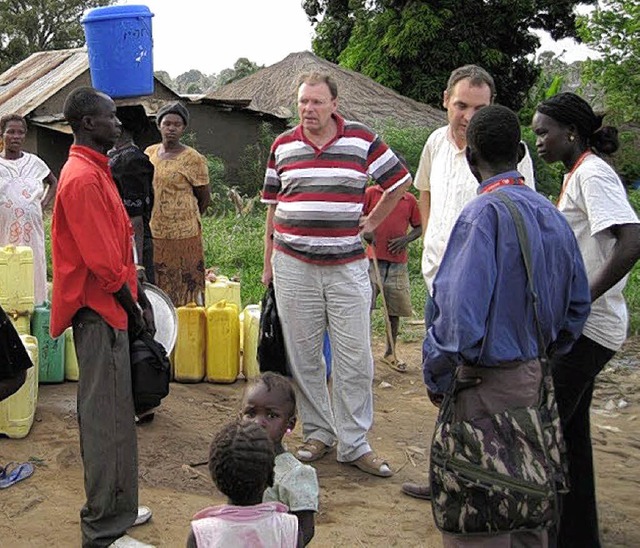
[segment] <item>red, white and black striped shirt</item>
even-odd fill
[[[364,251],[359,234],[359,220],[362,214],[366,187],[370,177],[386,190],[392,191],[407,181],[410,175],[394,153],[372,130],[357,122],[347,121],[338,115],[333,115],[338,127],[336,137],[320,150],[306,138],[300,125],[280,135],[273,143],[267,167],[262,196],[262,203],[276,204],[274,220],[274,248],[306,262],[325,265],[343,264],[364,258]]]

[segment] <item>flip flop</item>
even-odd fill
[[[395,371],[403,373],[407,373],[407,364],[403,361],[400,360],[390,355],[389,356],[385,356],[381,358],[381,362],[385,364]]]
[[[20,464],[10,463],[0,470],[0,489],[6,488],[18,482],[31,476],[34,472],[34,468],[32,464],[28,462]],[[9,467],[13,464],[16,465],[9,471]]]

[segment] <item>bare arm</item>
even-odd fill
[[[297,512],[290,512],[298,518],[298,542],[297,547],[302,548],[310,543],[315,533],[315,512],[311,511],[301,511]]]
[[[205,212],[211,201],[211,197],[210,192],[209,185],[203,185],[201,186],[193,187],[193,192],[196,198],[198,204],[198,208],[201,215]]]
[[[192,529],[191,528],[187,541],[186,548],[198,548],[196,539]]]
[[[57,186],[57,178],[56,178],[51,171],[43,180],[44,184],[48,186],[41,204],[42,209],[45,210],[54,199],[55,197]]]
[[[392,239],[388,241],[388,251],[392,254],[398,254],[407,248],[408,244],[419,238],[422,234],[422,229],[421,224],[417,226],[412,228],[410,232],[404,236]]]
[[[640,257],[640,224],[626,224],[622,225],[617,225],[610,228],[616,238],[616,242],[608,259],[601,269],[594,277],[590,285],[591,295],[592,302],[601,296],[625,276],[631,269]]]
[[[265,226],[264,247],[263,272],[262,277],[262,283],[267,286],[272,281],[273,275],[272,271],[271,258],[273,250],[273,220],[276,206],[270,203],[267,210]]]
[[[113,294],[127,314],[128,320],[128,330],[130,334],[137,336],[143,331],[145,327],[141,309],[135,301],[128,285],[125,282],[120,289]]]
[[[422,221],[422,234],[423,240],[426,233],[430,215],[431,204],[431,200],[430,191],[419,191],[418,207]]]
[[[391,192],[385,191],[380,200],[368,216],[362,218],[360,225],[361,233],[365,233],[374,232],[379,225],[396,206],[406,190],[409,188],[412,182],[410,177],[408,180]]]

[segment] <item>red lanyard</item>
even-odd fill
[[[584,160],[588,156],[593,153],[589,150],[586,150],[578,159],[569,172],[565,178],[562,188],[555,206],[559,206],[561,200],[565,192],[568,183],[574,173]]]
[[[493,191],[497,188],[504,186],[513,185],[524,185],[524,177],[516,178],[511,177],[507,178],[500,179],[492,183],[481,189],[480,193],[482,194]]]

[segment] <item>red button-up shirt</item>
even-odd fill
[[[127,329],[127,314],[113,294],[127,281],[134,297],[137,298],[137,285],[132,243],[133,229],[109,170],[107,157],[87,147],[74,145],[70,149],[69,157],[61,172],[55,202],[52,226],[53,287],[50,329],[52,337],[58,336],[69,326],[74,315],[81,307],[88,307],[95,311],[112,327],[122,330]]]

